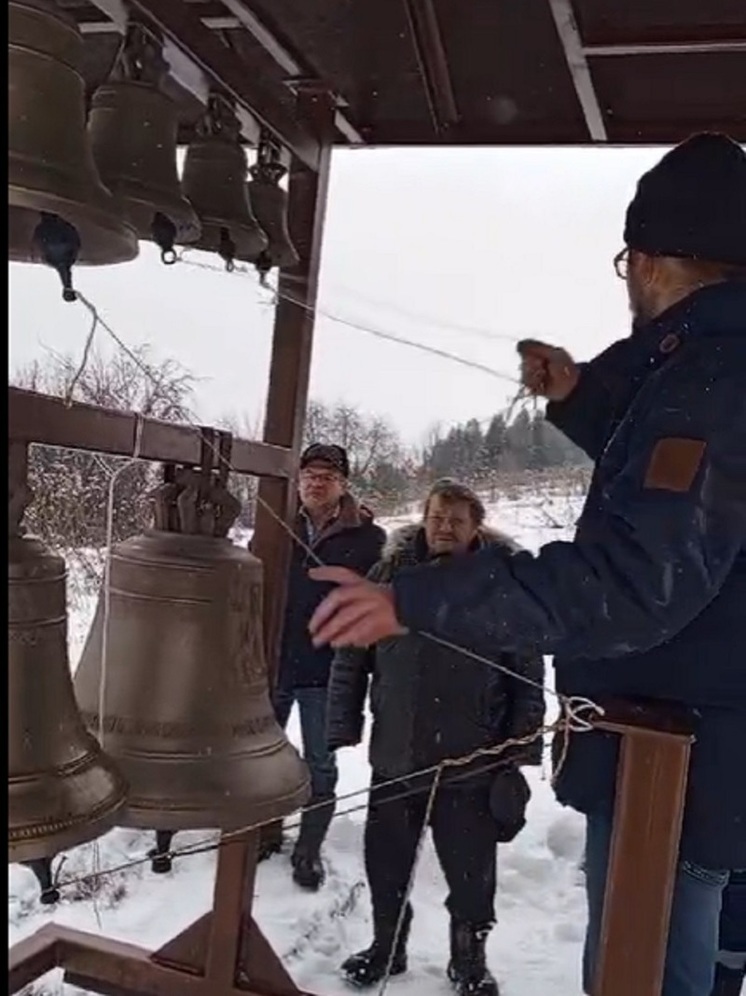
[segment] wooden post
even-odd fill
[[[599,728],[622,734],[613,829],[593,996],[661,996],[672,900],[678,860],[692,739],[691,719],[656,708],[618,704],[607,709],[605,720],[596,724]]]
[[[301,257],[300,265],[289,272],[280,274],[270,371],[270,381],[265,413],[264,442],[291,448],[297,459],[300,453],[307,401],[323,230],[327,198],[335,108],[332,96],[315,86],[299,86],[298,105],[302,116],[310,121],[322,144],[318,172],[312,172],[294,159],[291,166],[289,186],[289,230]],[[261,479],[252,550],[264,564],[265,645],[271,685],[275,677],[282,619],[284,611],[291,542],[286,532],[261,503],[266,503],[282,521],[292,525],[296,504],[295,481],[276,481]]]

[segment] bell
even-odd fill
[[[200,226],[196,213],[180,188],[177,170],[178,109],[175,103],[160,87],[169,67],[163,57],[161,45],[142,25],[131,21],[123,48],[108,81],[93,93],[88,123],[88,132],[96,165],[104,182],[114,195],[122,212],[141,239],[153,241],[160,247],[162,260],[167,263],[176,262],[174,243],[187,244],[199,238]]]
[[[186,487],[165,484],[156,499],[156,528],[113,547],[110,564],[106,682],[102,694],[103,724],[99,712],[104,600],[100,599],[75,678],[75,693],[85,722],[91,730],[103,725],[105,748],[120,765],[130,785],[130,796],[119,823],[128,827],[172,831],[205,828],[234,828],[281,817],[297,809],[308,797],[309,781],[306,767],[276,721],[269,696],[262,636],[262,566],[260,561],[225,537],[241,505],[223,490],[209,499],[196,488]]]
[[[224,260],[227,269],[232,270],[235,261],[254,262],[267,246],[267,238],[252,213],[246,186],[247,163],[245,154],[239,140],[240,126],[232,107],[219,95],[213,93],[209,98],[207,112],[199,123],[196,137],[187,148],[182,179],[183,190],[194,206],[202,226],[202,235],[192,247],[219,254]]]
[[[70,268],[75,262],[102,266],[136,258],[139,248],[135,231],[117,214],[115,202],[98,177],[85,130],[85,89],[82,75],[83,43],[78,27],[49,0],[9,0],[9,157],[8,161],[9,259],[24,262],[43,262],[55,268],[62,279],[64,300],[75,301]]]
[[[283,165],[272,157],[271,151],[267,151],[260,146],[258,162],[250,168],[251,179],[248,184],[248,192],[251,205],[258,221],[268,238],[268,246],[256,262],[257,269],[264,275],[273,267],[288,268],[298,265],[299,256],[291,240],[287,225],[288,203],[287,193],[279,186],[279,182],[287,171]]]
[[[66,575],[64,560],[46,550],[37,539],[11,535],[9,539],[9,726],[8,859],[13,862],[24,862],[41,869],[58,852],[89,841],[110,830],[126,797],[126,786],[120,774],[84,727],[75,702],[67,652]]]

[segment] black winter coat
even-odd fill
[[[373,725],[370,742],[370,764],[377,776],[396,778],[513,737],[525,736],[542,725],[545,709],[542,688],[544,677],[544,659],[538,654],[527,656],[484,649],[487,657],[525,675],[540,687],[536,687],[439,645],[413,632],[366,649],[347,648],[337,652],[333,663],[328,702],[328,739],[331,749],[358,744],[363,736],[364,706],[369,685]],[[386,584],[401,568],[428,560],[423,527],[410,524],[389,537],[382,559],[369,574],[370,579]],[[540,764],[543,751],[540,740],[502,755],[520,764]],[[502,534],[483,530],[478,541],[478,547],[494,546],[510,552],[516,547]],[[475,768],[495,767],[496,759],[485,758],[474,761],[470,768],[454,769],[443,776],[457,781],[460,775],[475,774]]]
[[[334,650],[327,647],[314,648],[310,638],[308,625],[313,612],[334,586],[311,580],[309,570],[318,564],[299,544],[293,543],[277,685],[284,690],[312,687],[327,687]],[[374,523],[372,514],[347,494],[343,499],[339,517],[310,544],[311,549],[325,565],[342,566],[363,574],[367,573],[379,558],[386,536],[385,531]],[[295,529],[298,535],[305,538],[306,528],[303,519],[299,514]]]

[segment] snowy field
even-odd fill
[[[581,950],[586,908],[578,864],[582,850],[583,822],[578,815],[555,804],[546,769],[528,771],[532,792],[527,827],[512,844],[501,846],[498,855],[497,925],[488,944],[490,963],[505,996],[579,996]],[[362,793],[338,806],[353,811],[334,820],[325,850],[327,881],[320,893],[308,895],[292,885],[287,853],[260,865],[254,910],[258,922],[300,987],[325,996],[350,992],[337,973],[344,956],[370,943],[370,915],[362,862],[363,798]],[[180,858],[169,876],[153,876],[147,863],[103,877],[95,886],[80,884],[62,889],[62,901],[54,908],[41,907],[34,875],[18,865],[9,869],[9,944],[14,943],[51,921],[155,948],[166,941],[210,908],[215,864],[214,853]],[[409,973],[389,982],[391,996],[446,996],[451,990],[445,978],[448,928],[443,902],[447,891],[429,839],[420,860],[413,898],[415,917],[410,945]],[[527,548],[571,536],[580,497],[544,495],[513,495],[489,506],[489,523],[508,532]],[[96,843],[67,853],[61,881],[142,857],[152,845],[151,835],[118,828]],[[340,752],[340,795],[364,790],[369,780],[365,747]],[[92,598],[78,598],[70,623],[72,663],[75,667],[94,606]],[[24,996],[73,996],[81,991],[62,984],[59,975],[50,975],[28,990]],[[206,838],[204,831],[177,835],[175,847]],[[296,715],[288,731],[294,742],[300,742]],[[390,529],[408,520],[399,518],[382,523]],[[548,702],[550,716],[556,711],[552,700]]]

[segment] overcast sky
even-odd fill
[[[629,318],[623,284],[613,275],[612,258],[621,247],[624,212],[639,175],[661,156],[662,149],[559,149],[360,150],[335,152],[324,248],[319,306],[333,315],[426,343],[514,377],[517,371],[515,340],[529,335],[562,344],[582,360],[629,331]],[[152,246],[142,244],[139,259],[125,265],[77,270],[76,284],[98,307],[117,333],[130,344],[150,343],[154,356],[173,356],[199,377],[197,404],[202,422],[244,413],[254,423],[260,418],[266,389],[272,321],[269,295],[253,276],[161,265]],[[321,316],[317,321],[311,380],[311,397],[355,403],[367,412],[387,415],[408,442],[420,443],[430,426],[486,416],[503,407],[516,388],[510,382],[398,344],[385,342]],[[80,354],[90,322],[82,306],[62,303],[57,275],[41,267],[10,264],[10,369],[44,354],[45,347]],[[216,262],[212,257],[194,254],[201,261]]]

